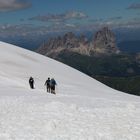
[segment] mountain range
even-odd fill
[[[42,46],[37,49],[37,52],[42,54],[45,55],[50,56],[54,58],[56,57],[62,52],[66,51],[78,53],[82,55],[92,56],[103,55],[108,55],[117,54],[120,52],[116,45],[116,40],[115,36],[112,31],[108,29],[110,28],[105,27],[104,28],[97,32],[91,41],[88,40],[85,35],[77,36],[71,32],[66,33],[63,37],[59,36],[55,38],[50,38],[52,39],[48,40],[46,44],[45,43],[41,45]]]

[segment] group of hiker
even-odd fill
[[[56,94],[55,90],[56,82],[53,77],[52,79],[48,78],[45,83],[44,85],[45,85],[48,93]],[[33,77],[30,77],[29,80],[29,84],[31,89],[32,89],[36,88],[34,86],[34,81]]]

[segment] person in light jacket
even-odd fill
[[[57,85],[55,80],[54,79],[53,77],[50,81],[51,92],[52,94],[56,94],[55,89],[56,84]]]

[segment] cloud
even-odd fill
[[[89,18],[87,21],[90,23],[94,23],[101,22],[104,20],[102,18],[94,19],[90,18],[92,19]]]
[[[135,18],[128,20],[123,21],[119,20],[118,21],[114,20],[102,20],[102,22],[99,20],[96,21],[98,22],[85,22],[87,23],[79,22],[73,22],[69,21],[65,22],[51,22],[40,25],[36,24],[20,24],[16,25],[10,24],[0,24],[0,36],[10,37],[15,36],[21,36],[25,37],[36,36],[45,35],[49,33],[59,32],[78,31],[90,30],[92,31],[96,30],[105,26],[107,26],[113,29],[118,28],[140,28],[140,18],[138,17],[139,18]]]
[[[132,19],[132,20],[121,22],[112,22],[111,24],[111,21],[109,25],[109,22],[104,23],[106,24],[113,28],[140,28],[140,20],[136,19]]]
[[[134,3],[130,5],[127,9],[135,9],[133,10],[137,9],[140,9],[140,3]]]
[[[30,3],[24,0],[0,0],[0,12],[4,12],[11,11],[19,10],[28,8],[32,5]]]
[[[57,22],[55,21],[60,22],[72,19],[83,19],[89,17],[84,13],[75,11],[71,11],[69,12],[64,13],[62,14],[53,14],[41,15],[35,16],[29,19],[30,20],[35,20],[45,22],[49,21],[47,22]]]
[[[47,33],[54,32],[68,31],[71,30],[76,29],[76,26],[74,24],[70,24],[64,23],[62,24],[58,23],[54,23],[46,26],[37,26],[33,24],[18,24],[20,25],[16,24],[18,25],[6,24],[1,24],[0,27],[0,36],[25,36],[23,37],[27,36],[42,35],[46,35]]]
[[[89,22],[89,24],[83,26],[87,26],[86,27],[86,28],[84,27],[84,29],[93,29],[96,27],[97,28],[101,28],[105,26],[107,26],[113,29],[114,28],[140,28],[140,18],[138,17],[139,18],[135,18],[127,20],[122,20],[121,21],[122,17],[111,17],[113,18],[108,18],[101,21],[98,21],[98,20],[95,22]],[[81,26],[80,24],[79,26]]]
[[[124,18],[121,16],[117,16],[115,17],[105,18],[91,19],[89,18],[88,22],[90,23],[97,24],[98,23],[99,24],[103,23],[102,24],[106,23],[110,23],[113,22],[111,23],[116,22],[122,21],[120,20]]]

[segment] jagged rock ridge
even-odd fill
[[[89,41],[84,35],[82,35],[79,37],[75,35],[75,34],[71,32],[67,33],[63,36],[58,36],[57,38],[53,38],[49,39],[47,43],[43,43],[43,45],[41,45],[37,51],[37,52],[42,54],[45,55],[50,56],[54,58],[57,57],[58,54],[63,51],[67,51],[74,52],[84,55],[89,55],[87,56],[96,55],[94,56],[101,55],[109,55],[116,54],[120,52],[116,45],[116,41],[114,33],[106,27],[104,27],[104,28],[97,32],[94,37],[93,41]]]

